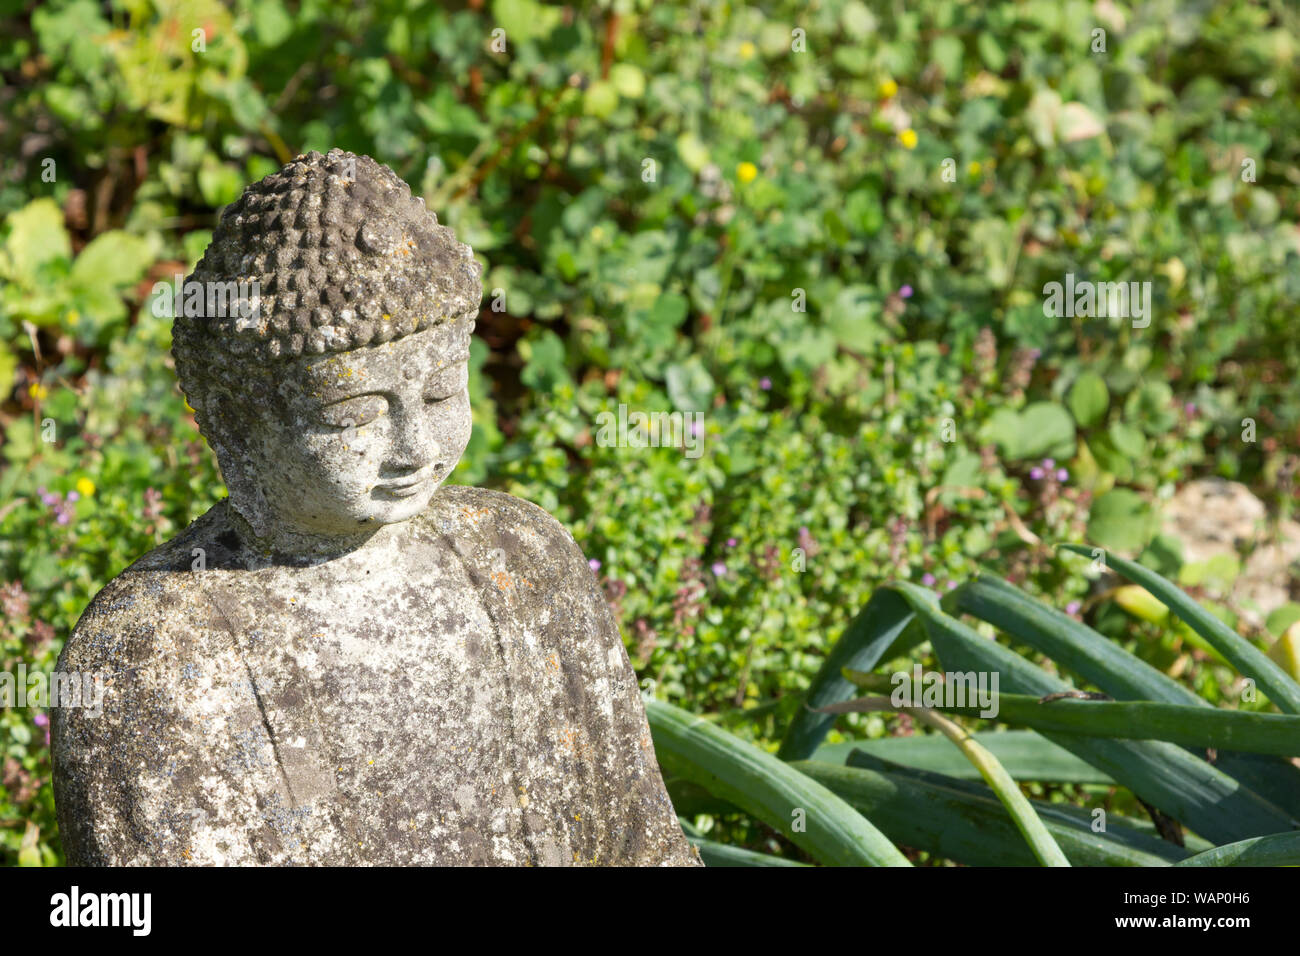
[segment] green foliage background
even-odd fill
[[[1059,606],[1084,598],[1089,582],[1035,541],[1084,540],[1136,554],[1171,576],[1181,569],[1177,543],[1156,534],[1158,503],[1189,477],[1217,474],[1245,481],[1281,516],[1294,508],[1300,412],[1294,320],[1300,265],[1300,10],[1282,0],[1263,2],[772,2],[759,7],[626,1],[560,7],[522,0],[457,5],[417,2],[59,0],[38,5],[7,0],[0,25],[0,215],[0,571],[3,661],[48,668],[88,599],[113,575],[220,499],[224,489],[173,380],[168,319],[154,316],[151,287],[193,267],[225,203],[298,152],[340,146],[392,165],[485,262],[485,301],[473,358],[474,439],[455,480],[493,485],[541,504],[568,525],[598,568],[638,671],[659,694],[770,748],[831,642],[879,582],[897,577],[948,586],[982,561]],[[25,709],[0,715],[0,861],[51,864],[60,860],[42,712]],[[1135,625],[1112,603],[1089,607],[1092,623],[1216,701],[1225,673],[1173,626]],[[1144,330],[1118,319],[1046,317],[1041,288],[1069,273],[1095,281],[1151,281],[1154,319]],[[705,453],[596,446],[595,416],[618,408],[705,411]],[[879,716],[852,715],[840,727],[870,737],[901,729]],[[1199,576],[1200,595],[1231,619],[1230,578],[1216,591]],[[1242,441],[1243,418],[1257,422],[1258,441]]]

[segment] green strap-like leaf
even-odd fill
[[[943,597],[942,605],[987,621],[1009,635],[1048,656],[1060,666],[1075,673],[1118,700],[1144,700],[1209,708],[1214,705],[1079,621],[1039,601],[997,576],[983,572]],[[1220,751],[1214,765],[1293,816],[1300,816],[1300,768],[1278,757]]]
[[[1158,741],[1102,740],[1049,731],[1043,735],[1103,771],[1149,803],[1211,841],[1219,844],[1297,827],[1297,820],[1205,761],[1172,744]],[[945,670],[999,672],[1000,690],[1039,696],[1072,689],[1062,681],[995,642],[980,636],[965,624],[941,612],[932,593],[910,584],[895,585],[917,612]]]
[[[1207,703],[1192,691],[1102,636],[1083,623],[1041,602],[996,576],[982,572],[946,595],[942,602],[945,609],[956,609],[990,623],[1049,657],[1062,667],[1078,674],[1118,700],[1147,700],[1195,706]]]
[[[904,775],[802,760],[791,765],[825,785],[868,816],[896,843],[973,866],[1032,866],[1038,863],[1001,803],[989,794],[972,793],[960,788],[941,786]],[[1093,833],[1087,821],[1072,818],[1054,807],[1035,800],[1035,809],[1071,864],[1078,866],[1165,866],[1188,855],[1180,848],[1128,828],[1112,814],[1108,819],[1106,833]]]
[[[1284,713],[1300,715],[1300,686],[1283,669],[1176,586],[1163,577],[1139,564],[1105,551],[1105,563],[1146,589],[1222,654],[1243,676],[1253,679],[1261,691]],[[1094,549],[1079,545],[1067,544],[1060,546],[1078,554],[1092,556]]]
[[[1038,860],[1045,866],[1069,866],[1068,861],[1037,816],[1030,802],[1021,792],[1015,781],[993,754],[979,743],[965,728],[940,713],[938,706],[918,706],[921,688],[917,687],[906,699],[913,703],[893,702],[887,697],[862,698],[831,705],[832,712],[841,713],[893,709],[907,714],[923,724],[941,732],[978,771],[986,784],[1005,807]],[[871,675],[845,668],[845,677],[856,683],[863,679],[874,684],[885,675]]]
[[[1206,851],[1179,862],[1180,866],[1300,866],[1300,831],[1292,831],[1243,840]]]
[[[1200,749],[1230,749],[1287,756],[1300,755],[1300,717],[1185,706],[1142,701],[1096,701],[1063,699],[1045,702],[1034,696],[1000,693],[996,697],[997,712],[991,718],[1004,723],[1029,727],[1040,732],[1053,731],[1091,737],[1166,741]],[[940,712],[975,718],[984,716],[979,705],[953,706],[937,703],[927,706]],[[849,707],[853,702],[843,702],[840,707]]]
[[[835,721],[835,716],[814,712],[819,708],[851,698],[855,688],[841,676],[844,667],[868,671],[888,655],[897,656],[904,654],[925,637],[918,630],[905,637],[905,633],[913,621],[913,615],[907,604],[894,592],[884,588],[878,589],[850,623],[811,683],[802,706],[791,722],[777,754],[783,760],[803,759],[810,756],[824,739]]]
[[[1057,867],[1070,866],[1068,860],[1016,783],[992,753],[982,746],[960,725],[927,708],[909,708],[906,712],[945,735],[976,768],[1007,811],[1039,862],[1044,866]]]
[[[1016,780],[1109,785],[1115,783],[1110,777],[1033,731],[1013,730],[1009,731],[978,731],[973,736],[994,754]],[[915,735],[825,744],[818,748],[811,759],[828,763],[845,763],[852,751],[859,750],[898,765],[939,773],[958,780],[979,780],[981,775],[946,740],[934,735]]]
[[[1189,832],[1184,833],[1185,848],[1179,848],[1163,839],[1152,821],[1145,818],[1138,819],[1110,813],[1106,817],[1106,834],[1109,838],[1174,861],[1211,848],[1215,845]],[[983,781],[958,779],[944,774],[903,766],[881,759],[861,750],[855,750],[848,757],[845,765],[893,775],[900,775],[946,789],[957,789],[988,800],[994,795]],[[1095,809],[1068,803],[1041,803],[1037,810],[1049,824],[1052,818],[1059,817],[1081,829],[1090,829],[1096,821]],[[940,743],[948,743],[931,737]]]
[[[690,842],[699,849],[701,858],[707,867],[804,867],[808,864],[731,846],[700,838],[690,838]]]
[[[716,796],[731,803],[779,831],[819,861],[831,865],[911,866],[909,862],[867,819],[825,787],[767,753],[698,717],[664,702],[648,698],[644,704],[659,760],[665,772],[695,782]]]

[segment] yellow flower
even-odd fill
[[[96,487],[94,483],[88,478],[83,476],[77,480],[75,487],[82,497],[87,498],[91,497],[95,493]]]
[[[756,52],[755,44],[749,41],[744,41],[739,48],[739,54],[742,60],[747,60],[753,57]]]
[[[896,95],[898,91],[898,84],[892,79],[888,79],[881,82],[878,87],[878,92],[881,98],[888,99]]]
[[[981,164],[977,161],[971,161],[968,165],[968,174],[973,177],[980,175],[982,169]]]
[[[33,398],[39,401],[45,399],[48,395],[48,389],[37,381],[31,385],[29,389],[29,395]]]
[[[752,162],[741,162],[737,167],[737,177],[741,183],[748,183],[753,181],[758,175],[758,169]]]
[[[913,129],[909,128],[902,131],[897,135],[900,142],[905,148],[910,150],[915,148],[918,142],[918,138],[916,133]]]
[[[78,311],[74,310],[70,310],[67,314],[67,320],[70,325],[77,325],[80,321],[81,317]]]

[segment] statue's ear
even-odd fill
[[[230,411],[232,407],[232,396],[225,386],[214,383],[207,383],[200,393],[193,396],[193,400],[196,407],[196,420],[202,435],[214,449],[229,444],[228,439],[232,432]]]
[[[247,463],[258,460],[259,451],[254,445],[256,438],[245,415],[240,412],[249,403],[237,399],[225,385],[213,383],[204,394],[202,410],[202,432],[215,453],[223,480],[227,487],[231,506],[246,520],[256,535],[260,537],[269,531],[271,520],[268,504],[255,472]]]

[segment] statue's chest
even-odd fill
[[[396,586],[376,587],[363,580],[306,568],[224,601],[230,641],[222,665],[236,677],[213,699],[204,735],[224,757],[232,782],[246,791],[291,858],[342,861],[358,856],[395,862],[437,862],[447,859],[526,862],[531,853],[525,831],[562,829],[573,815],[565,802],[548,796],[570,792],[560,784],[582,747],[581,726],[546,617],[513,611],[509,602],[483,588],[465,562],[415,556],[405,575],[384,575]]]

